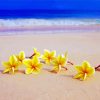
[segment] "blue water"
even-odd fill
[[[45,19],[60,18],[100,18],[100,11],[96,10],[98,11],[94,10],[95,11],[91,10],[0,10],[0,19],[8,19],[12,18],[10,19],[14,18],[12,19],[17,18],[30,18]]]
[[[47,10],[45,9],[58,10],[62,10],[60,9],[67,10],[71,9],[74,10],[100,10],[100,0],[0,0],[0,9],[7,9],[5,10],[10,9],[10,10],[17,9],[30,9],[28,10],[37,9],[43,9]]]
[[[69,30],[75,30],[73,31],[79,30],[83,30],[96,31],[100,31],[100,11],[98,10],[27,10],[23,9],[25,10],[0,10],[0,35],[17,34],[19,34],[15,32],[23,33],[22,32],[30,31],[26,34],[37,32],[48,32],[55,33],[55,30],[57,33],[61,31],[61,33],[64,32],[64,33]],[[98,27],[90,28],[86,28],[89,26],[96,26]],[[82,26],[81,29],[79,28],[77,28],[81,26]],[[43,26],[44,28],[41,27]],[[66,28],[69,27],[71,28]]]
[[[6,32],[12,34],[12,31],[26,31],[32,31],[34,34],[34,31],[43,31],[44,34],[44,31],[52,31],[50,32],[58,31],[56,32],[63,31],[72,30],[72,27],[74,31],[77,30],[93,30],[100,31],[100,0],[0,0],[0,34],[7,34],[2,32]],[[80,27],[81,25],[81,29]],[[92,25],[92,29],[91,27]],[[45,28],[42,28],[43,27]],[[68,28],[69,27],[71,28]]]

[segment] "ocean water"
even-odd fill
[[[17,32],[25,32],[30,33],[28,32],[33,32],[33,34],[37,32],[47,32],[47,33],[51,31],[52,33],[54,32],[58,32],[75,31],[79,30],[86,31],[100,31],[100,12],[98,11],[90,11],[68,10],[1,10],[0,13],[0,35],[15,34],[17,34]]]

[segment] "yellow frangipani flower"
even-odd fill
[[[34,50],[34,54],[33,58],[35,56],[40,57],[40,55],[41,55],[39,51],[38,52],[36,48],[32,49]]]
[[[25,54],[24,51],[21,51],[18,56],[17,54],[16,56],[18,60],[18,61],[22,63],[25,58]]]
[[[78,73],[74,76],[74,78],[82,80],[86,80],[86,78],[92,76],[95,72],[95,68],[91,67],[90,64],[86,61],[84,61],[81,66],[75,66],[75,70],[76,69]]]
[[[46,62],[44,63],[50,64],[51,61],[54,60],[56,55],[56,51],[55,50],[50,52],[49,50],[44,50],[44,54],[42,55],[42,59]]]
[[[66,66],[67,62],[67,57],[62,55],[57,55],[59,56],[55,58],[52,63],[53,65],[53,70],[54,72],[58,72],[62,69],[61,68]]]
[[[28,74],[33,74],[31,73],[38,74],[39,73],[42,67],[42,65],[39,60],[37,56],[35,56],[31,59],[25,59],[23,62],[23,63],[26,67],[26,69],[25,73]]]
[[[17,59],[15,55],[14,55],[10,56],[10,57],[8,62],[4,62],[2,63],[5,68],[3,72],[3,73],[7,73],[8,72],[12,74],[14,74],[16,70],[17,72],[18,70],[19,65],[20,65],[18,60]]]

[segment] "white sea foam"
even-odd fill
[[[23,27],[38,26],[43,26],[41,25],[46,26],[55,26],[53,25],[60,26],[65,26],[63,25],[71,26],[86,25],[95,25],[100,24],[100,20],[98,19],[0,19],[0,27]]]
[[[31,33],[29,34],[45,33],[53,33],[51,34],[60,33],[65,33],[71,31],[71,32],[74,31],[74,32],[77,31],[92,31],[90,32],[95,31],[100,31],[100,19],[0,19],[0,35],[14,35],[23,34],[27,34]],[[91,29],[91,25],[93,26],[97,26],[96,27],[92,27]]]

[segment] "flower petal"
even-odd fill
[[[32,59],[32,65],[37,65],[39,62],[39,60],[37,56],[34,56]]]
[[[10,56],[9,61],[11,65],[15,65],[17,60],[17,59],[15,55],[11,55],[13,56]]]
[[[65,66],[66,64],[66,58],[61,58],[61,62],[62,66]]]
[[[11,66],[9,62],[4,62],[1,64],[7,68],[9,68]]]
[[[61,59],[61,55],[58,55],[57,60],[59,63]]]
[[[21,51],[19,54],[19,59],[22,60],[25,58],[25,54],[24,51]]]
[[[52,51],[50,55],[53,57],[57,56],[56,55],[56,51],[54,51],[56,50]]]
[[[33,48],[35,54],[37,51],[37,49],[35,48]]]
[[[27,59],[23,60],[23,63],[25,66],[30,68],[32,64],[31,61],[31,59]]]
[[[89,63],[90,62],[84,61],[82,64],[82,68],[85,72],[87,68],[91,67]]]
[[[45,49],[44,52],[44,56],[47,57],[49,55],[50,51]]]
[[[94,74],[95,72],[95,68],[91,67],[90,67],[88,71],[88,76],[90,76]]]
[[[31,74],[33,71],[33,69],[29,68],[27,68],[25,72],[25,74]]]
[[[46,64],[50,64],[51,60],[52,59],[45,59]]]
[[[12,68],[7,68],[2,72],[5,73],[6,73],[10,71],[11,69]]]
[[[79,73],[83,72],[82,67],[83,66],[75,66],[75,68],[78,72]]]
[[[42,69],[40,68],[42,68],[42,64],[40,63],[38,63],[36,68]]]
[[[40,52],[38,52],[36,48],[33,49],[36,57],[37,55],[39,57],[40,56]]]
[[[58,66],[59,65],[57,61],[57,59],[54,59],[52,62],[53,67],[54,66]]]
[[[40,70],[41,69],[37,68],[33,70],[32,73],[37,74],[41,73],[40,72]]]
[[[85,75],[81,73],[79,73],[75,75],[74,78],[79,79],[83,77]]]

